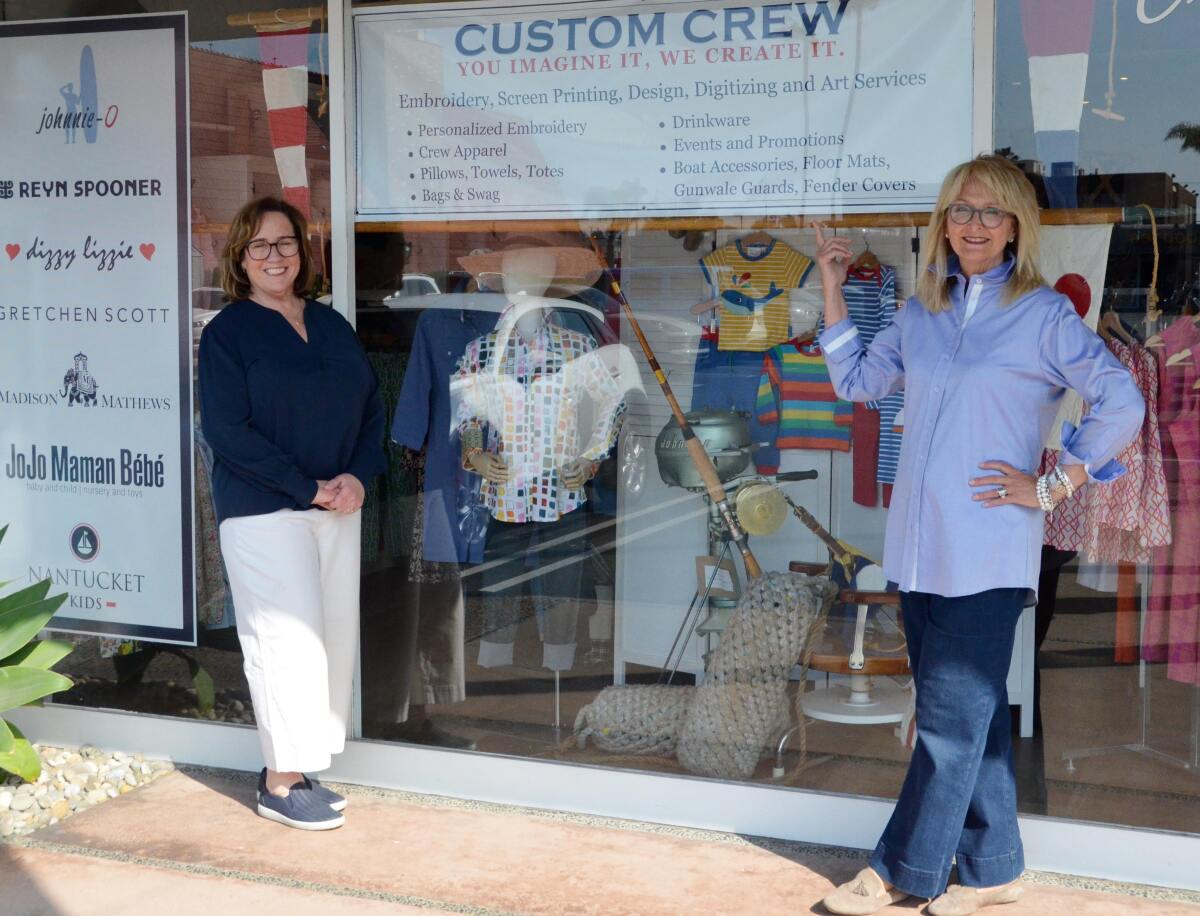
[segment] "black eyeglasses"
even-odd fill
[[[968,225],[977,214],[982,226],[989,229],[995,229],[1001,226],[1006,216],[1012,215],[1007,211],[996,207],[976,208],[960,203],[956,203],[947,208],[947,213],[951,221],[958,225]]]
[[[264,239],[257,239],[250,242],[245,249],[248,255],[252,260],[261,261],[268,259],[273,247],[281,257],[288,257],[295,256],[299,250],[299,240],[293,236],[280,237],[276,242],[268,242]]]

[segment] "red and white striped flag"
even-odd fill
[[[1079,157],[1079,134],[1093,27],[1095,0],[1021,0],[1020,9],[1023,34],[1027,50],[1034,131],[1038,157],[1047,168],[1046,188],[1049,206],[1073,208],[1077,204],[1075,170]]]
[[[311,215],[311,199],[306,160],[307,107],[309,90],[308,69],[308,52],[311,23],[299,26],[290,22],[286,25],[256,26],[259,38],[263,75],[264,92],[268,113],[270,135],[284,200],[296,206],[308,219]]]

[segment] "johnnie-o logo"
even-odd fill
[[[64,143],[75,144],[81,131],[87,144],[96,143],[99,127],[112,128],[116,123],[119,116],[118,106],[110,104],[101,116],[97,98],[97,83],[94,56],[90,45],[85,45],[81,51],[78,81],[70,81],[58,88],[63,103],[54,108],[44,107],[39,120],[35,135],[61,130],[64,135]]]

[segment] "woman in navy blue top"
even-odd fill
[[[203,431],[214,452],[213,493],[247,675],[266,766],[259,779],[258,813],[267,818],[303,829],[327,829],[341,825],[345,800],[303,773],[325,769],[344,745],[358,635],[360,512],[369,480],[384,469],[384,409],[373,372],[351,326],[339,313],[304,296],[316,279],[305,219],[296,208],[276,198],[262,198],[245,205],[234,219],[222,258],[222,284],[231,302],[206,326],[199,347],[199,393]]]

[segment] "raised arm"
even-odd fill
[[[868,401],[880,399],[902,388],[904,381],[904,368],[901,348],[904,308],[897,313],[890,324],[876,335],[869,350],[863,347],[857,328],[851,321],[842,291],[847,275],[852,253],[849,243],[844,237],[827,236],[823,225],[813,222],[818,244],[817,259],[823,287],[825,328],[818,338],[837,394],[845,400]]]

